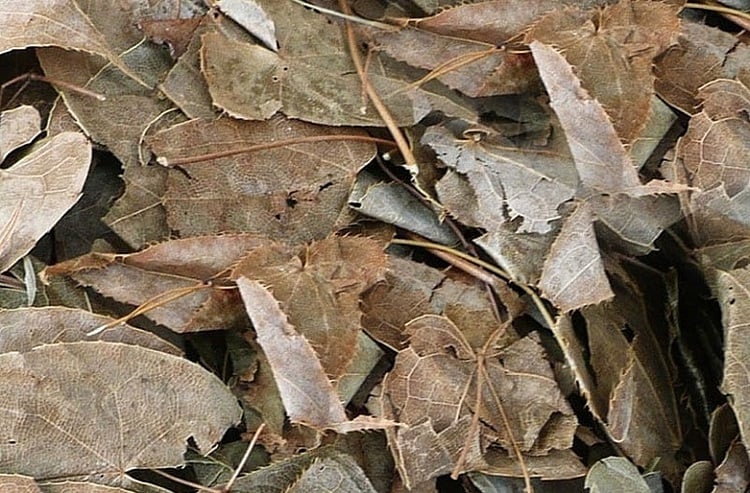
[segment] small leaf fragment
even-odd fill
[[[3,111],[0,115],[0,162],[4,161],[8,154],[17,148],[30,142],[41,132],[41,118],[38,111],[33,106],[23,105],[11,110]]]

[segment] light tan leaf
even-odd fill
[[[204,287],[146,312],[147,317],[177,332],[190,332],[231,327],[244,317],[237,293],[230,290],[209,288],[204,282],[226,273],[249,250],[262,244],[262,239],[257,236],[238,234],[187,238],[160,243],[140,252],[125,255],[92,253],[47,268],[42,274],[43,278],[62,275],[70,277],[83,285],[90,286],[102,294],[121,302],[138,306],[152,299],[158,299],[200,285]]]
[[[376,491],[362,471],[352,460],[345,465],[338,461],[331,459],[325,458],[315,460],[302,474],[298,480],[288,489],[286,493],[306,493],[312,491],[328,491],[332,493],[376,493]]]
[[[11,493],[42,493],[35,481],[33,477],[25,476],[14,474],[0,474],[0,487],[4,492]]]
[[[633,493],[648,493],[653,491],[642,477],[637,467],[625,458],[621,457],[609,457],[599,461],[593,465],[586,477],[585,483],[585,487],[589,489],[591,493],[602,493],[618,491],[627,491]]]
[[[38,111],[33,106],[23,105],[11,110],[3,111],[0,115],[0,162],[4,161],[8,154],[17,148],[29,143],[41,132],[41,118]]]
[[[510,220],[520,216],[523,220],[519,232],[547,233],[551,228],[550,222],[560,217],[557,210],[559,205],[574,196],[578,179],[568,171],[572,171],[571,161],[568,155],[557,155],[549,153],[546,149],[524,149],[513,146],[508,142],[495,143],[456,138],[446,127],[430,127],[422,138],[422,142],[433,149],[444,164],[467,176],[475,192],[479,208],[484,211],[494,211],[495,222],[502,224],[504,204]]]
[[[594,232],[591,208],[586,202],[579,204],[576,209],[564,222],[561,230],[551,247],[544,264],[539,284],[544,295],[564,312],[570,311],[588,305],[593,305],[609,299],[613,296],[604,268]]]
[[[349,420],[333,386],[327,377],[313,348],[303,336],[290,324],[271,293],[258,282],[241,277],[236,280],[244,303],[258,337],[258,342],[267,357],[288,416],[292,422],[305,424],[314,428],[352,431],[357,429],[378,428],[393,425],[382,420],[360,421],[361,426]]]
[[[84,135],[67,131],[37,144],[30,153],[9,169],[0,169],[0,239],[0,272],[4,272],[20,258],[30,251],[39,239],[52,228],[59,219],[79,199],[91,160],[91,145]]]
[[[93,336],[86,336],[90,332],[114,320],[108,317],[81,310],[56,306],[40,308],[24,308],[0,311],[0,354],[12,351],[26,352],[37,346],[56,343],[84,341],[96,341],[119,342],[152,349],[179,356],[183,352],[171,344],[151,333],[125,324],[120,324],[102,331]]]
[[[13,352],[0,355],[0,386],[5,397],[0,416],[2,439],[0,446],[4,469],[32,476],[38,480],[88,478],[104,484],[118,485],[127,482],[126,472],[132,469],[182,466],[188,438],[192,437],[199,450],[205,453],[220,439],[226,429],[239,421],[241,412],[235,398],[218,378],[191,362],[162,352],[124,344],[104,342],[78,342],[45,345],[23,353]]]
[[[725,341],[724,364],[724,377],[722,383],[722,391],[729,396],[729,400],[738,422],[742,441],[745,445],[746,451],[750,454],[750,379],[747,363],[749,357],[748,350],[750,346],[750,325],[748,317],[750,310],[750,270],[744,268],[728,271],[717,271],[717,278],[716,295],[721,307]]]
[[[219,0],[216,4],[217,8],[236,22],[251,34],[257,38],[270,50],[275,51],[278,49],[274,24],[262,7],[252,0]]]
[[[224,118],[216,120],[193,120],[158,133],[149,141],[160,162],[169,166],[176,160],[208,156],[203,161],[180,165],[184,172],[174,169],[168,174],[164,203],[170,228],[185,236],[231,232],[254,232],[291,243],[305,242],[326,237],[336,227],[340,214],[344,210],[357,172],[374,156],[375,148],[371,143],[354,141],[365,134],[359,130],[323,127],[279,117],[267,122],[245,122]],[[222,157],[211,158],[210,154],[236,150],[296,138],[320,139],[315,141]],[[353,135],[353,141],[334,140],[341,135]]]
[[[3,3],[0,12],[0,54],[12,50],[33,47],[55,46],[70,50],[82,51],[103,56],[111,63],[137,82],[148,87],[146,83],[122,61],[112,48],[102,32],[81,9],[76,1],[54,0],[25,1],[21,0],[8,0]]]

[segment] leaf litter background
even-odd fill
[[[258,441],[231,492],[627,491],[742,492],[750,485],[750,353],[750,161],[750,58],[745,17],[686,8],[680,1],[606,0],[353,2],[353,14],[377,22],[351,25],[371,83],[418,158],[405,166],[355,70],[344,20],[290,1],[262,0],[82,2],[5,0],[0,18],[2,82],[30,72],[48,77],[52,85],[28,77],[3,86],[0,119],[0,382],[0,481],[3,491],[195,491],[155,473],[157,469],[221,492],[259,427]],[[319,7],[340,12],[341,4],[320,1]]]

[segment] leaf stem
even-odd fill
[[[265,423],[261,423],[255,432],[250,442],[246,451],[241,460],[237,466],[231,478],[222,489],[223,492],[230,492],[239,475],[244,467],[261,433],[265,426]]]
[[[750,20],[750,13],[745,12],[731,8],[718,5],[713,5],[694,3],[690,2],[684,4],[683,8],[688,8],[700,10],[711,11],[729,15],[741,18],[746,20]]]

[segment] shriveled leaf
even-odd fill
[[[646,123],[654,90],[651,70],[654,58],[675,42],[679,30],[678,7],[667,3],[638,0],[623,0],[600,9],[585,10],[581,8],[558,9],[544,16],[536,22],[526,35],[526,41],[536,40],[557,48],[574,68],[583,88],[605,108],[619,138],[626,142],[632,142],[640,133]]]
[[[235,41],[219,34],[207,34],[202,37],[201,69],[205,76],[215,105],[233,116],[245,119],[264,119],[279,110],[289,117],[329,125],[369,125],[382,126],[383,122],[374,107],[362,99],[361,83],[349,54],[345,36],[340,27],[330,23],[326,17],[295,4],[270,0],[255,0],[274,22],[280,43],[278,54],[257,45]],[[453,96],[417,89],[404,93],[410,81],[386,61],[373,56],[368,78],[391,111],[396,122],[401,125],[413,124],[435,108],[470,119],[472,112],[454,101]]]
[[[152,299],[162,299],[200,285],[218,275],[227,273],[229,268],[249,250],[260,245],[263,240],[257,236],[238,234],[232,235],[197,237],[168,241],[133,254],[89,254],[49,267],[42,276],[48,277],[65,275],[72,278],[81,284],[92,287],[103,295],[124,303],[138,306]],[[205,285],[202,289],[181,296],[147,312],[145,316],[177,332],[190,332],[231,327],[242,318],[242,309],[238,305],[238,294],[229,290],[215,289]]]
[[[749,357],[748,352],[750,345],[750,323],[747,315],[750,308],[750,270],[742,268],[729,271],[717,271],[717,278],[716,295],[721,306],[725,340],[724,367],[724,377],[722,383],[722,391],[728,395],[730,404],[734,410],[739,426],[740,434],[746,450],[750,453],[750,374],[746,363]]]
[[[705,24],[682,18],[681,31],[677,46],[669,50],[657,60],[654,69],[657,78],[655,83],[658,94],[670,104],[677,107],[687,114],[696,113],[699,109],[698,91],[703,85],[718,79],[732,79],[737,78],[750,85],[750,48],[733,34]]]
[[[62,216],[79,198],[91,161],[91,145],[83,134],[68,132],[59,134],[38,144],[31,152],[9,169],[0,169],[0,247],[0,272],[4,272],[20,258],[31,250],[38,240],[53,227]]]
[[[443,163],[467,176],[475,192],[479,208],[485,211],[497,211],[495,222],[502,223],[502,205],[506,207],[510,220],[520,216],[523,220],[519,232],[545,233],[551,229],[550,221],[560,217],[557,210],[559,205],[573,197],[577,183],[576,177],[565,172],[572,169],[568,155],[551,155],[544,150],[522,149],[511,146],[510,142],[493,144],[469,139],[456,139],[447,128],[431,127],[421,141],[434,149]]]
[[[566,312],[588,305],[594,305],[609,299],[613,296],[602,262],[594,232],[591,208],[587,203],[581,203],[565,221],[560,232],[552,245],[544,263],[539,285],[544,295],[559,308]]]
[[[26,1],[22,0],[9,0],[3,3],[0,15],[0,32],[4,32],[0,40],[0,54],[11,50],[32,47],[57,46],[69,50],[83,51],[103,56],[111,63],[140,84],[147,85],[120,58],[99,28],[75,1],[53,0]]]
[[[102,331],[93,336],[87,336],[89,332],[113,321],[113,319],[81,310],[56,306],[41,308],[28,308],[0,311],[0,354],[12,351],[26,352],[37,346],[56,343],[99,340],[110,342],[119,342],[152,349],[179,356],[183,353],[176,347],[153,334],[125,324],[120,324]]]
[[[327,377],[313,348],[303,336],[290,324],[271,293],[258,282],[240,276],[237,282],[244,303],[258,337],[258,341],[268,359],[287,414],[292,422],[301,423],[318,429],[349,430],[389,426],[385,421],[360,421],[361,427],[354,421],[349,420],[333,386]]]
[[[469,451],[469,459],[460,467],[463,472],[478,469],[483,451],[477,447],[481,440],[489,440],[511,452],[511,439],[524,454],[545,455],[552,450],[564,450],[570,447],[576,424],[572,411],[557,387],[540,345],[533,336],[524,338],[497,352],[497,356],[480,361],[470,340],[448,317],[425,315],[407,323],[407,331],[412,335],[411,346],[399,352],[394,367],[385,379],[383,400],[391,407],[395,418],[411,426],[389,432],[389,440],[398,467],[407,484],[415,484],[455,468],[464,443],[478,449]],[[481,426],[468,435],[471,413],[479,413]],[[416,450],[431,449],[432,458],[421,456]],[[482,381],[478,401],[476,396],[478,381]],[[482,331],[486,339],[492,330],[488,327]]]
[[[267,48],[273,51],[277,51],[277,42],[275,32],[275,27],[273,22],[260,5],[252,0],[220,0],[215,4],[222,12],[235,21],[250,33],[260,40]]]
[[[4,161],[8,154],[17,148],[29,143],[41,132],[41,118],[38,111],[32,106],[24,105],[13,109],[0,113],[0,162]]]
[[[259,470],[238,479],[232,490],[238,493],[285,493],[289,491],[327,491],[343,493],[347,492],[360,491],[371,493],[375,491],[365,476],[362,470],[352,458],[330,446],[324,446],[296,456],[290,459],[277,462],[268,467]],[[336,489],[337,485],[322,481],[331,478],[330,473],[345,484],[352,485],[362,489],[353,490],[349,489],[340,490]],[[305,477],[306,484],[311,486],[306,490],[290,490],[301,477]],[[325,466],[325,470],[320,470],[321,463]],[[313,483],[307,483],[311,478]]]
[[[232,277],[237,278],[241,276],[260,281],[269,287],[275,299],[279,300],[290,323],[309,341],[329,378],[336,381],[346,373],[354,358],[360,326],[359,295],[383,277],[386,260],[382,245],[371,239],[352,237],[330,237],[307,246],[291,248],[279,243],[271,243],[250,252],[233,268]]]
[[[739,81],[717,80],[702,87],[697,95],[703,102],[703,110],[691,118],[688,129],[679,148],[679,155],[682,159],[688,172],[689,184],[704,191],[717,187],[723,187],[730,199],[747,190],[750,183],[750,167],[747,161],[747,151],[750,140],[750,125],[746,116],[750,109],[750,90]]]
[[[89,478],[99,483],[117,485],[127,482],[126,471],[137,468],[175,467],[181,465],[188,438],[192,438],[200,451],[206,452],[220,439],[227,428],[239,421],[241,413],[234,397],[218,378],[189,361],[157,351],[124,344],[104,342],[78,342],[44,345],[23,353],[13,352],[0,355],[0,385],[6,398],[0,416],[3,437],[0,448],[3,458],[3,469],[29,475],[38,479]]]
[[[168,174],[166,191],[163,200],[169,226],[184,236],[229,232],[256,232],[292,243],[322,238],[330,234],[346,205],[357,171],[373,157],[375,150],[373,144],[355,141],[364,135],[360,130],[321,127],[280,117],[268,122],[242,122],[226,118],[215,120],[193,120],[158,133],[149,142],[162,164],[170,165],[180,159],[198,158],[196,163],[179,165],[185,171],[173,170]],[[286,140],[307,138],[313,141],[220,157],[210,155]],[[343,134],[353,136],[352,141],[338,140]]]
[[[609,457],[599,461],[593,465],[586,477],[585,486],[592,493],[603,493],[617,491],[626,491],[634,493],[651,493],[651,490],[646,482],[640,474],[637,467],[625,458],[619,457]]]

